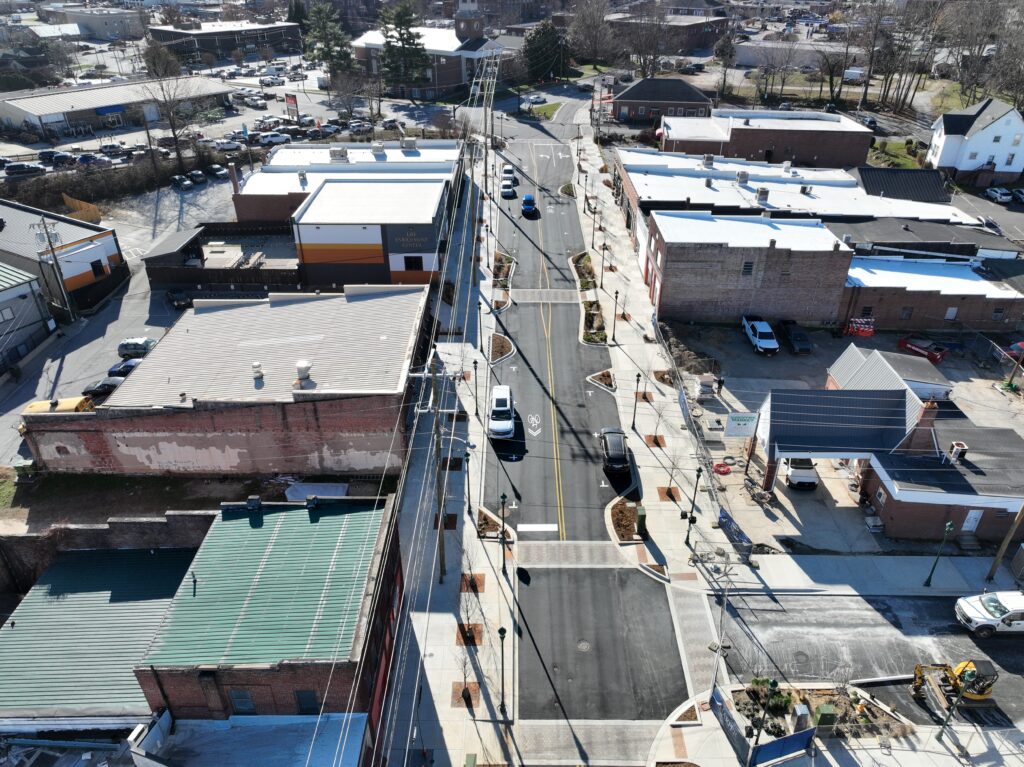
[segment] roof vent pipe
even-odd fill
[[[253,361],[251,366],[252,370],[252,375],[254,379],[262,379],[264,375],[261,362],[257,361]]]
[[[713,162],[714,156],[711,154],[703,154],[703,167],[709,168],[713,167]]]
[[[786,160],[788,161],[783,162],[782,168],[783,172],[789,172],[791,169],[791,161]]]
[[[847,233],[844,234],[842,239],[844,244],[848,245],[852,244],[853,240],[852,234]]]
[[[769,242],[769,246],[768,244],[769,249],[774,249],[776,246],[776,240],[774,239],[770,239]]]
[[[712,187],[712,178],[710,177],[706,177],[705,180],[705,184],[704,182],[705,187],[710,188]]]
[[[757,204],[763,204],[767,203],[769,194],[768,188],[760,187],[757,191]]]
[[[302,359],[296,362],[296,373],[297,379],[301,381],[309,379],[312,365],[310,361]]]
[[[964,461],[968,450],[968,445],[961,441],[955,441],[951,443],[949,451],[949,458],[951,463],[962,462]]]
[[[741,185],[747,184],[749,180],[749,174],[746,170],[741,170],[737,172],[736,179],[737,183]]]

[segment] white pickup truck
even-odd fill
[[[775,335],[770,325],[759,316],[755,315],[745,315],[742,319],[742,323],[745,334],[756,352],[768,356],[776,354],[780,347]]]

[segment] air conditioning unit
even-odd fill
[[[383,154],[385,151],[384,142],[380,141],[376,141],[371,144],[371,152],[374,154]]]

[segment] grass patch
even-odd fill
[[[600,74],[604,71],[599,64],[584,64],[574,66],[570,72],[571,76],[578,78],[593,76]]]
[[[931,97],[931,107],[938,112],[943,113],[955,109],[959,109],[963,106],[960,99],[961,93],[961,88],[958,82],[951,81],[938,81],[939,85]]]
[[[572,182],[568,182],[560,188],[560,193],[567,196],[575,198],[576,195],[574,186]]]
[[[918,162],[918,157],[920,153],[913,155],[909,153],[907,145],[901,141],[894,141],[879,140],[869,152],[868,160],[869,164],[878,167],[902,168],[907,169],[917,169],[921,167]]]
[[[534,106],[533,111],[534,115],[542,119],[550,120],[561,106],[561,102],[554,102],[546,104]]]

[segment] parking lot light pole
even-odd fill
[[[505,513],[507,496],[504,492],[500,497],[501,507],[501,537],[500,542],[501,546],[502,568],[503,575],[507,576],[507,569],[505,553]]]
[[[636,373],[636,391],[634,401],[634,405],[632,421],[632,429],[636,432],[636,418],[637,406],[639,399],[640,389],[641,373]]]
[[[501,693],[499,707],[499,712],[504,720],[507,716],[507,711],[505,703],[505,664],[504,643],[507,633],[505,627],[499,627],[498,633],[501,644]]]
[[[945,524],[943,537],[941,541],[931,568],[929,573],[923,585],[925,587],[931,587],[934,573],[948,538],[954,532],[955,526],[951,520]]]
[[[695,521],[694,513],[695,509],[695,501],[703,471],[703,467],[698,466],[696,473],[693,492],[691,500],[691,507],[689,511],[690,525]],[[680,519],[684,519],[686,516],[681,510],[680,515]],[[688,528],[687,537],[687,543],[689,543],[689,530]]]

